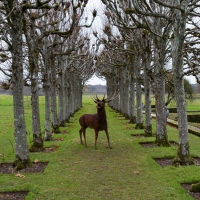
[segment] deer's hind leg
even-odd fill
[[[86,129],[83,129],[83,134],[85,146],[87,149],[88,145],[87,147],[86,136]]]
[[[82,135],[82,131],[83,133],[82,129],[82,127],[79,131],[80,138],[80,142],[83,146]]]

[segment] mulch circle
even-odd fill
[[[28,191],[17,191],[19,192],[15,191],[17,192],[0,192],[0,200],[25,200],[26,197],[28,193]]]
[[[190,194],[190,196],[194,198],[194,200],[200,200],[200,192],[191,192],[190,189],[192,184],[195,184],[193,183],[181,183],[182,187]]]
[[[150,148],[159,147],[153,142],[139,142],[140,145],[145,148]],[[169,141],[170,145],[173,146],[179,146],[177,145],[179,144],[174,141]]]
[[[161,167],[172,166],[173,164],[173,158],[153,158]],[[200,166],[200,158],[198,157],[193,157],[194,161],[194,163],[196,166]]]
[[[5,174],[20,173],[35,173],[44,172],[44,170],[48,164],[48,162],[34,162],[31,167],[28,167],[24,169],[18,171],[14,170],[13,165],[12,167],[12,163],[1,163],[0,166],[0,174]]]

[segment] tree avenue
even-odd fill
[[[200,3],[196,0],[191,1],[187,0],[166,1],[156,0],[125,0],[121,1],[109,0],[97,1],[99,6],[104,13],[101,17],[103,31],[94,28],[93,24],[98,14],[98,10],[94,9],[89,13],[87,8],[90,2],[86,0],[61,1],[57,2],[50,0],[43,1],[39,0],[30,0],[20,1],[8,0],[4,1],[0,0],[0,32],[2,40],[0,57],[1,61],[0,71],[6,77],[2,84],[5,89],[12,88],[14,103],[14,129],[16,156],[14,166],[18,169],[24,168],[30,165],[29,151],[42,151],[44,141],[52,140],[52,133],[60,133],[60,127],[65,125],[77,110],[82,107],[82,90],[88,79],[92,77],[94,73],[99,77],[105,77],[107,84],[107,95],[113,95],[116,91],[119,95],[108,105],[121,113],[135,125],[135,129],[143,129],[146,137],[152,136],[151,109],[151,95],[155,95],[156,119],[156,136],[155,143],[159,146],[170,146],[168,139],[166,121],[166,112],[165,108],[174,98],[177,107],[179,134],[179,146],[177,152],[177,156],[174,160],[174,165],[187,165],[193,163],[189,150],[188,127],[186,108],[186,97],[192,96],[192,92],[189,88],[188,83],[185,79],[185,75],[193,75],[199,83],[199,55],[200,25],[198,20]],[[23,90],[24,84],[31,87],[32,122],[33,142],[29,148],[27,143],[26,126],[24,115]],[[41,132],[38,91],[43,88],[45,99],[45,135],[43,139]],[[143,102],[142,96],[143,92],[145,98]],[[143,111],[145,111],[145,116],[143,119]],[[85,28],[90,29],[88,33]],[[56,100],[58,96],[58,105]]]

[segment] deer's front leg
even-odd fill
[[[105,131],[106,133],[108,144],[108,148],[112,149],[111,145],[110,144],[110,140],[107,128]]]
[[[95,146],[94,144],[95,148],[96,149],[97,149],[97,145],[98,133],[100,131],[96,130],[95,131]]]

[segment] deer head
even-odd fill
[[[114,99],[118,97],[118,93],[116,96],[116,91],[112,97],[109,97],[105,98],[105,93],[102,100],[101,100],[97,97],[97,93],[95,98],[94,96],[91,97],[97,105],[98,107],[102,107],[102,106],[106,104],[104,103],[109,103],[109,102],[114,100]]]

